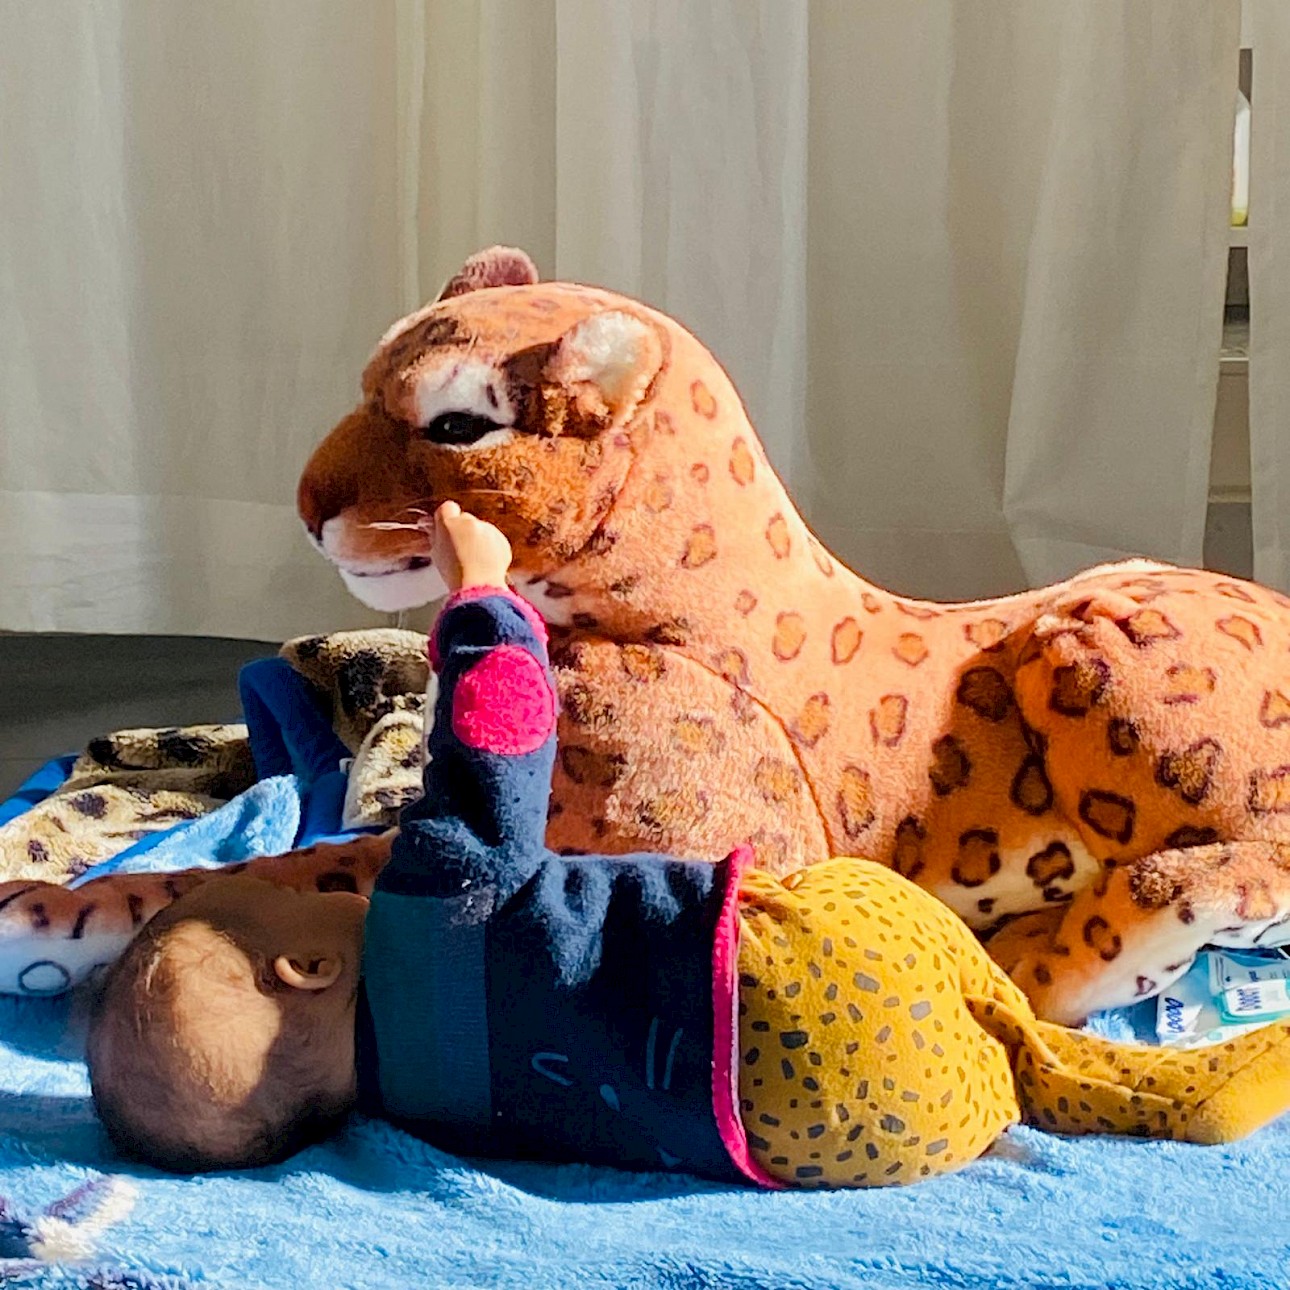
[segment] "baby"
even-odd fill
[[[1107,1132],[1211,1142],[1243,1136],[1290,1106],[1290,1022],[1280,1022],[1204,1053],[1121,1046],[1035,1020],[1024,997],[947,907],[891,871],[858,859],[830,859],[780,881],[752,869],[746,847],[716,865],[661,856],[557,857],[543,846],[557,707],[541,619],[505,586],[511,551],[501,532],[447,504],[435,516],[434,562],[454,591],[430,639],[440,683],[423,799],[408,810],[371,902],[347,892],[301,894],[242,876],[204,883],[154,919],[108,975],[91,1022],[88,1053],[95,1104],[114,1142],[132,1155],[177,1171],[253,1166],[280,1159],[332,1130],[353,1107],[386,1116],[453,1151],[684,1171],[769,1186],[836,1187],[906,1183],[964,1165],[1020,1118],[1061,1133]]]

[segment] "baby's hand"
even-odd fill
[[[451,593],[465,586],[504,587],[512,556],[511,548],[505,536],[493,525],[463,511],[457,503],[449,501],[442,504],[435,513],[431,558]]]

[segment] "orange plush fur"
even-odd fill
[[[1139,562],[1094,570],[1058,585],[994,601],[940,605],[893,595],[852,574],[814,539],[769,465],[731,382],[709,352],[673,319],[605,290],[541,281],[517,251],[477,256],[439,300],[389,331],[363,374],[363,400],[319,446],[300,479],[299,510],[317,544],[368,602],[389,609],[425,602],[435,591],[422,518],[448,497],[501,527],[514,545],[516,586],[548,615],[563,708],[549,838],[555,849],[654,849],[715,859],[746,838],[775,874],[840,853],[870,857],[915,880],[984,933],[1002,925],[989,944],[1045,1017],[1063,1021],[1153,993],[1178,976],[1205,942],[1278,944],[1290,931],[1290,600],[1268,589],[1215,574]]]

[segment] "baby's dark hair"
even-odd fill
[[[87,1052],[94,1106],[111,1139],[121,1152],[164,1169],[183,1173],[250,1167],[276,1162],[334,1130],[351,1100],[324,1086],[308,1032],[295,1027],[282,997],[289,992],[262,957],[198,918],[167,921],[164,916],[141,932],[104,978],[90,1013]]]

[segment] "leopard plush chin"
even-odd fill
[[[523,253],[498,249],[474,257],[435,302],[389,329],[365,369],[360,402],[317,447],[299,480],[298,507],[306,528],[364,602],[388,611],[433,598],[420,522],[447,498],[500,526],[514,549],[516,585],[547,614],[562,710],[547,841],[558,851],[655,851],[715,859],[749,839],[761,865],[779,875],[833,855],[859,855],[890,866],[937,896],[981,933],[1045,1018],[1065,1022],[1160,991],[1209,943],[1271,946],[1290,939],[1290,598],[1216,573],[1138,562],[1095,569],[1060,584],[990,601],[941,605],[892,594],[849,571],[810,533],[772,470],[729,379],[708,351],[678,323],[632,299],[572,283],[543,283]],[[0,936],[55,937],[50,901],[0,887]],[[99,882],[90,927],[114,932],[123,909],[110,877]],[[263,868],[284,883],[308,885],[320,866],[287,856]]]
[[[425,606],[443,598],[448,593],[440,573],[431,565],[419,567],[380,573],[365,573],[338,566],[338,571],[347,590],[369,608],[386,613],[396,613]]]

